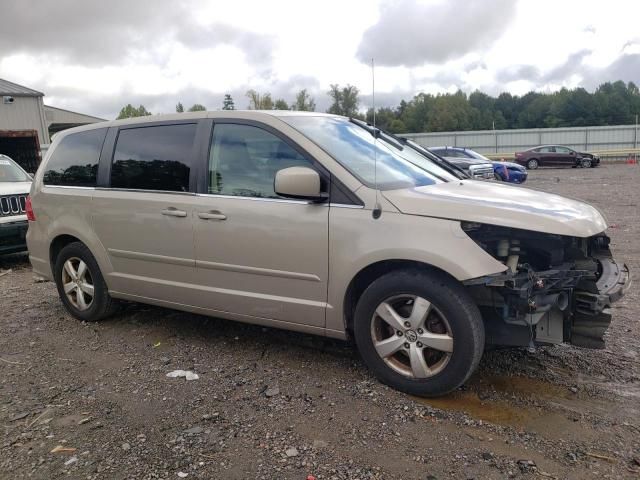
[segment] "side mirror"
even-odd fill
[[[326,193],[321,192],[321,183],[319,174],[313,169],[305,167],[291,167],[280,170],[276,173],[274,189],[277,194],[284,197],[317,201],[323,201],[329,197]]]

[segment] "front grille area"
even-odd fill
[[[480,166],[472,165],[469,170],[472,178],[483,179],[490,179],[494,177],[494,173],[492,165],[485,166],[481,165]]]
[[[26,202],[27,194],[18,194],[14,195],[0,196],[0,217],[12,216],[19,215],[24,215],[26,212]]]

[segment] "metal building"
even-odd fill
[[[50,143],[49,135],[46,123],[43,100],[44,94],[35,90],[1,79],[0,80],[0,95],[2,98],[0,105],[0,130],[36,130],[39,143],[46,144]]]
[[[50,142],[50,135],[66,128],[98,122],[105,120],[99,118],[44,105],[42,92],[2,79],[0,80],[0,153],[7,155],[15,160],[29,172],[35,172],[40,162],[42,149],[47,148]]]

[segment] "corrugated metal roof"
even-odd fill
[[[35,90],[22,86],[6,80],[0,78],[0,95],[27,96],[44,96],[44,94]]]

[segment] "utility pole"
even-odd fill
[[[498,153],[498,138],[497,133],[495,127],[495,120],[493,120],[492,123],[492,128],[494,132],[495,154],[496,153]]]
[[[635,117],[635,125],[634,140],[635,160],[635,161],[637,165],[638,159],[638,114],[636,114]]]

